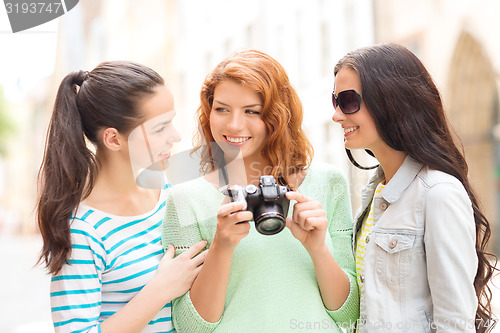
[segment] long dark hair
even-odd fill
[[[39,262],[44,262],[52,275],[58,273],[71,254],[70,219],[72,212],[77,208],[79,203],[89,195],[97,177],[97,161],[94,153],[87,145],[86,139],[99,149],[98,131],[112,126],[121,133],[127,133],[140,124],[143,116],[139,111],[137,105],[143,97],[153,93],[156,87],[164,84],[163,79],[154,71],[140,64],[122,61],[102,63],[90,72],[80,71],[70,73],[62,81],[58,90],[52,115],[48,129],[43,159],[38,176],[39,184],[39,196],[37,204],[37,218],[43,241],[43,245]]]
[[[396,44],[381,44],[352,51],[339,61],[334,70],[336,76],[341,68],[353,69],[360,77],[364,103],[374,120],[378,133],[388,146],[396,150],[405,152],[415,160],[430,168],[448,173],[461,181],[472,203],[476,228],[476,251],[478,259],[478,267],[474,282],[475,291],[479,302],[476,314],[476,332],[483,332],[487,329],[483,323],[489,323],[492,315],[491,308],[491,291],[487,284],[492,277],[495,270],[494,266],[487,258],[492,258],[496,263],[496,257],[486,251],[491,232],[489,222],[480,209],[479,202],[468,179],[468,167],[462,150],[457,147],[452,134],[450,125],[445,114],[440,94],[429,73],[419,59],[410,51],[404,47]]]

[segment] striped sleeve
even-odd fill
[[[102,274],[105,268],[105,250],[102,241],[93,227],[81,219],[74,219],[71,224],[72,253],[68,263],[64,265],[61,271],[51,279],[50,293],[51,309],[55,332],[100,332],[99,318],[101,309]]]

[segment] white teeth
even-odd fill
[[[226,139],[230,142],[235,143],[239,143],[244,142],[250,139],[250,137],[230,137],[226,136]]]
[[[344,128],[344,132],[345,134],[348,133],[352,132],[358,129],[360,127],[351,127],[347,128]]]

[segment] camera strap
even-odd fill
[[[223,158],[219,165],[218,176],[219,174],[219,191],[223,190],[225,188],[226,190],[229,185],[229,180],[226,164]]]

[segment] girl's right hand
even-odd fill
[[[168,291],[168,295],[167,299],[171,300],[184,294],[190,289],[202,266],[207,255],[208,250],[200,253],[201,250],[207,245],[207,241],[200,241],[181,254],[174,258],[175,250],[174,245],[169,245],[168,249],[160,262],[154,279],[158,282],[159,290]]]
[[[222,205],[219,209],[217,215],[217,226],[216,233],[214,237],[213,245],[228,250],[234,250],[234,249],[244,237],[248,235],[250,228],[249,221],[253,218],[253,214],[249,211],[243,211],[244,206],[245,206],[243,202],[231,202]]]

